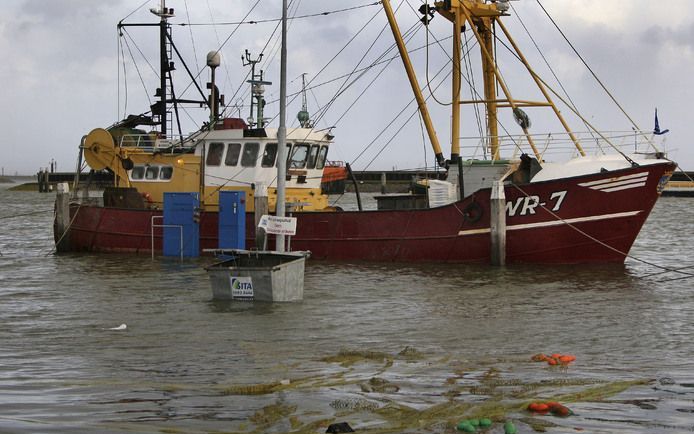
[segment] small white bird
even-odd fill
[[[110,328],[107,330],[115,330],[119,331],[121,330],[125,330],[127,329],[127,325],[124,323],[116,327]]]

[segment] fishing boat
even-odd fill
[[[322,192],[326,194],[341,194],[345,192],[346,182],[348,175],[348,171],[343,161],[327,161],[324,167],[321,183]]]
[[[389,0],[381,1],[438,164],[448,172],[446,182],[436,192],[429,187],[430,200],[427,208],[346,211],[330,206],[320,185],[334,138],[329,130],[319,130],[301,117],[301,127],[286,129],[286,201],[298,224],[290,247],[311,252],[311,260],[401,262],[490,262],[499,253],[496,238],[501,231],[503,263],[546,263],[565,264],[625,261],[632,244],[677,165],[656,151],[629,155],[618,148],[609,135],[598,131],[579,113],[575,113],[592,131],[587,140],[572,131],[554,100],[562,98],[535,73],[503,23],[511,4],[506,0],[447,0],[420,7],[424,27],[437,15],[449,21],[452,27],[451,142],[450,158],[444,157],[424,96]],[[250,83],[253,90],[251,112],[257,115],[246,120],[226,116],[219,110],[223,102],[215,82],[215,68],[219,65],[218,52],[208,54],[210,95],[201,94],[201,102],[210,109],[209,121],[188,137],[172,133],[172,116],[181,102],[173,95],[170,22],[175,13],[161,0],[161,7],[152,11],[159,17],[161,82],[156,92],[158,100],[148,113],[128,117],[106,128],[96,128],[82,138],[80,153],[92,170],[105,170],[113,175],[113,186],[104,192],[103,200],[83,199],[73,192],[68,214],[54,227],[58,251],[117,252],[149,255],[162,250],[162,230],[152,222],[161,215],[165,192],[193,192],[199,196],[199,251],[217,249],[221,191],[236,190],[245,192],[247,209],[246,246],[254,246],[254,198],[259,184],[267,187],[270,212],[276,212],[278,131],[265,123],[263,92],[269,82],[253,71]],[[564,128],[566,141],[574,146],[577,157],[563,162],[546,162],[524,108],[545,108]],[[540,101],[514,98],[502,75],[496,60],[496,41],[502,34],[543,97]],[[467,160],[460,155],[460,107],[466,104],[484,107],[487,123],[483,140],[489,159]],[[478,44],[482,58],[483,94],[466,101],[461,99],[462,41],[463,32]],[[520,131],[512,140],[525,153],[503,157],[500,144],[506,135],[500,131],[499,111],[510,109]],[[614,148],[614,152],[591,156],[582,148],[586,140]]]

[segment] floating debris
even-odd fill
[[[370,393],[374,392],[377,393],[394,393],[398,392],[400,388],[396,385],[384,379],[376,377],[372,377],[368,382],[360,384],[361,389],[363,392]]]
[[[297,406],[278,403],[264,407],[253,414],[249,419],[252,422],[258,426],[271,426],[280,420],[288,417],[296,411]]]
[[[425,355],[413,347],[407,346],[403,349],[403,350],[398,353],[398,356],[407,360],[420,360],[425,358]]]
[[[364,411],[373,411],[379,408],[379,404],[362,398],[350,398],[348,399],[337,399],[332,401],[329,405],[333,408],[337,410]]]
[[[348,367],[357,363],[370,361],[385,362],[388,366],[392,365],[393,359],[391,355],[381,352],[358,350],[340,350],[337,355],[325,357],[320,361],[331,363],[339,363],[344,367]]]
[[[124,323],[122,323],[122,324],[116,327],[109,328],[106,330],[110,330],[119,331],[125,330],[127,329],[127,325]]]

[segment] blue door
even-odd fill
[[[221,191],[219,195],[219,224],[218,249],[245,249],[245,223],[246,219],[245,196],[245,192],[241,191]]]
[[[180,256],[182,251],[183,256],[190,257],[195,257],[199,256],[199,218],[200,214],[199,205],[199,193],[164,193],[163,227],[163,256]]]

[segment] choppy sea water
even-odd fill
[[[324,432],[330,422],[347,422],[358,432],[453,433],[456,420],[487,415],[495,422],[487,432],[502,433],[502,421],[512,420],[520,432],[677,433],[694,432],[694,277],[658,269],[653,264],[694,274],[692,198],[661,198],[630,254],[636,257],[619,266],[546,267],[522,266],[497,269],[484,266],[308,263],[303,302],[288,304],[213,302],[204,266],[210,259],[189,261],[116,255],[55,255],[52,250],[52,194],[12,192],[0,187],[0,379],[0,432],[17,433],[178,433],[237,433]],[[575,414],[566,418],[530,413],[521,409],[530,401],[551,399],[563,402]],[[564,369],[529,360],[536,353],[574,354],[577,360]],[[340,204],[349,207],[353,198],[345,197]],[[109,330],[126,323],[126,330]]]

